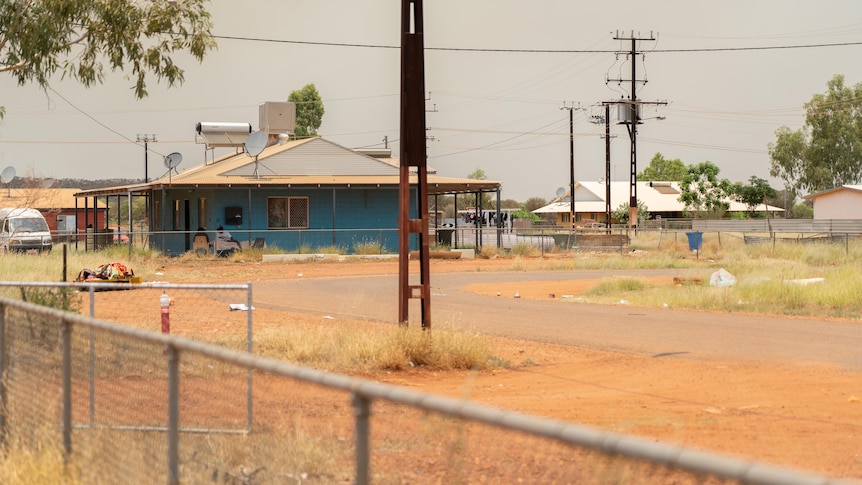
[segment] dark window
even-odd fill
[[[307,197],[270,197],[268,200],[268,228],[272,229],[287,228],[309,228],[309,203]]]

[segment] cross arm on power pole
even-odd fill
[[[145,151],[144,152],[144,183],[148,183],[148,142],[157,142],[156,134],[138,134],[136,142],[140,143],[143,142]]]
[[[563,101],[563,105],[560,109],[569,111],[569,131],[570,153],[570,180],[569,187],[570,209],[570,226],[573,230],[576,226],[575,193],[575,184],[574,169],[575,165],[574,158],[574,133],[573,129],[574,123],[574,119],[573,114],[575,110],[582,110],[580,102],[575,106],[574,102],[567,103]]]

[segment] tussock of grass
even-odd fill
[[[492,259],[502,255],[502,251],[500,251],[496,246],[488,245],[480,247],[477,253],[477,256],[486,259]]]
[[[488,365],[490,353],[482,339],[469,334],[436,329],[432,332],[424,332],[420,329],[386,326],[357,329],[341,326],[324,326],[310,329],[282,327],[263,330],[255,335],[256,354],[332,371],[349,372],[372,372],[384,370],[401,370],[411,367],[422,367],[437,370],[480,369]]]
[[[387,248],[379,241],[375,240],[361,240],[353,243],[353,253],[359,255],[371,255],[384,254],[387,252]]]
[[[540,255],[540,250],[535,245],[527,243],[518,243],[513,245],[509,253],[513,256],[530,257],[534,257]]]
[[[330,245],[328,246],[323,246],[315,248],[314,252],[320,254],[345,254],[346,250],[342,247],[337,245]]]
[[[614,278],[600,283],[585,293],[589,296],[602,296],[621,293],[619,292],[632,292],[644,290],[650,286],[643,280],[635,278]]]
[[[76,485],[82,483],[74,466],[66,466],[61,446],[57,441],[57,433],[41,428],[27,430],[27,437],[20,439],[16,436],[7,436],[5,445],[0,450],[0,482],[5,484],[62,485]]]

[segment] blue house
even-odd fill
[[[359,243],[379,243],[389,252],[398,251],[399,169],[388,150],[366,151],[352,150],[319,137],[285,141],[270,135],[267,145],[256,157],[241,150],[148,183],[83,191],[76,194],[78,198],[145,197],[147,201],[147,235],[149,244],[168,254],[179,254],[192,249],[193,237],[200,227],[205,228],[212,240],[217,227],[222,226],[246,246],[258,241],[290,252],[335,246],[350,252]],[[492,181],[442,177],[429,172],[427,179],[429,198],[443,194],[454,194],[495,192],[499,201],[500,183]],[[416,177],[411,176],[411,215],[416,213]],[[431,216],[430,225],[433,233],[436,218]]]

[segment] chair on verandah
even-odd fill
[[[205,235],[195,235],[193,242],[193,251],[196,256],[200,257],[209,254],[210,248],[209,238]]]

